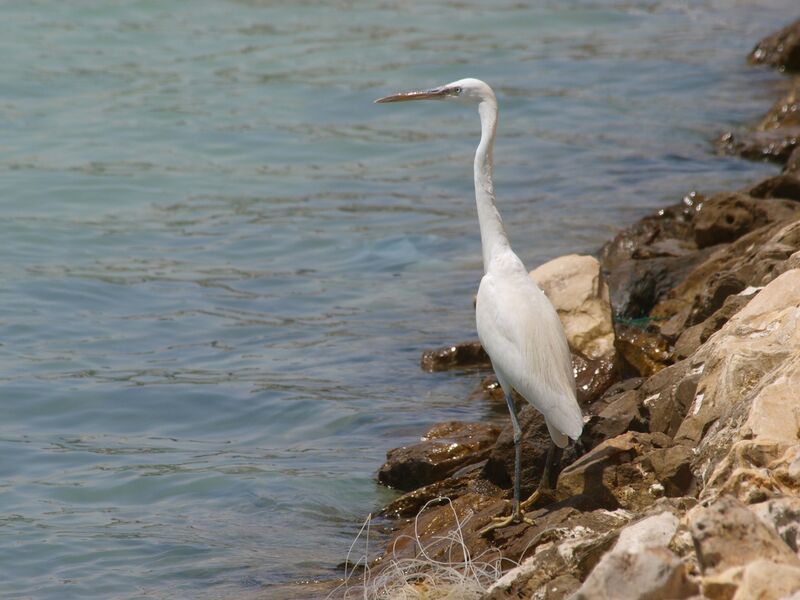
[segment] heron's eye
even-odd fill
[[[454,89],[453,87],[453,92],[456,96],[457,95],[461,94],[462,90],[462,88],[460,87],[455,87]]]

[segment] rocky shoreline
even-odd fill
[[[720,147],[748,158],[781,162],[784,172],[745,189],[706,195],[695,192],[623,230],[594,257],[563,256],[531,272],[558,309],[572,348],[580,402],[586,416],[581,457],[572,448],[566,452],[555,499],[534,509],[535,525],[519,524],[480,536],[491,518],[508,512],[513,458],[511,425],[446,422],[427,431],[419,443],[390,451],[377,479],[405,493],[381,511],[381,524],[392,533],[384,551],[371,563],[371,577],[391,561],[417,557],[422,547],[428,559],[460,562],[466,558],[504,566],[508,571],[481,598],[598,598],[631,599],[686,598],[800,598],[800,248],[800,76],[794,76],[787,93],[749,133],[722,135]],[[421,368],[430,371],[458,368],[487,369],[479,393],[492,401],[502,397],[480,344],[470,341],[424,353]],[[520,419],[523,430],[522,497],[531,492],[542,470],[549,436],[542,416],[522,401]],[[760,42],[748,58],[789,73],[800,73],[800,20]],[[450,532],[458,526],[461,543],[454,549]]]

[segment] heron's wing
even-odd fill
[[[549,426],[573,439],[579,438],[583,426],[582,415],[575,396],[575,386],[570,354],[561,323],[553,306],[540,289],[527,275],[503,277],[486,273],[481,282],[476,303],[476,320],[479,337],[500,377],[504,379],[545,416]]]

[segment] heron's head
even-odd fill
[[[466,78],[434,88],[426,90],[420,90],[397,93],[377,99],[375,103],[383,103],[400,102],[416,100],[454,100],[476,104],[486,101],[496,103],[495,95],[490,87],[483,81],[472,78]]]

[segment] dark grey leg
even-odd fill
[[[539,488],[543,490],[554,491],[555,489],[560,471],[560,465],[563,454],[563,449],[558,447],[551,441],[547,456],[544,470],[540,481]]]
[[[582,439],[583,438],[578,438],[574,443],[574,449],[575,447],[577,457],[580,457],[587,453],[587,449]]]
[[[513,430],[513,438],[515,449],[515,456],[514,479],[513,483],[514,489],[514,496],[512,508],[512,515],[515,520],[521,520],[520,507],[521,468],[521,438],[522,434],[518,419],[514,402],[510,394],[506,395],[506,401],[510,412]]]
[[[481,535],[486,535],[493,530],[511,525],[517,523],[525,522],[529,524],[534,524],[532,520],[524,516],[520,508],[521,464],[521,440],[522,434],[518,419],[515,405],[510,394],[506,398],[511,418],[513,430],[513,437],[515,448],[515,456],[514,479],[513,483],[514,489],[514,495],[511,515],[507,517],[501,517],[493,519],[493,522],[481,531]]]
[[[548,450],[542,475],[538,487],[528,499],[520,505],[522,509],[526,510],[533,506],[541,497],[553,498],[560,470],[560,464],[563,453],[563,449],[559,448],[551,441]]]

